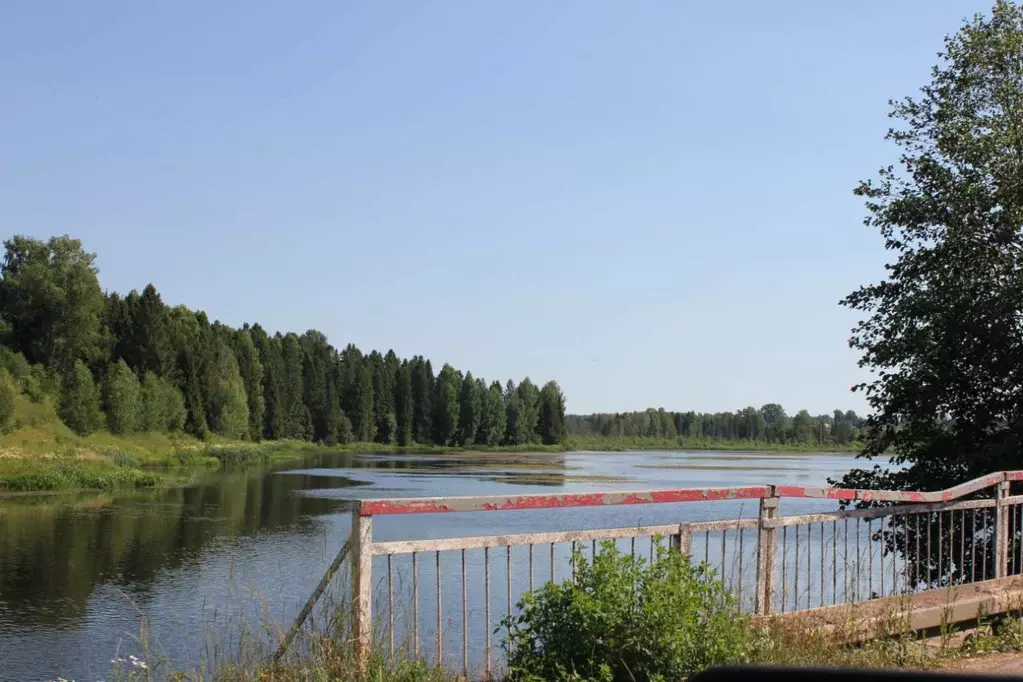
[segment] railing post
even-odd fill
[[[1009,535],[1008,530],[1009,508],[1005,500],[1009,495],[1010,483],[1004,480],[997,486],[995,545],[996,552],[995,561],[996,578],[1002,578],[1008,576],[1008,555]]]
[[[691,551],[692,532],[688,524],[680,524],[678,532],[670,537],[670,549],[684,555],[689,555]]]
[[[775,486],[770,486],[768,495],[761,499],[759,511],[756,600],[755,609],[757,615],[770,615],[774,609],[776,578],[775,556],[776,528],[768,526],[765,522],[779,518],[780,506],[780,501],[776,494]]]
[[[361,502],[357,502],[352,512],[351,542],[352,562],[351,593],[353,637],[356,650],[356,657],[359,668],[364,673],[368,665],[372,643],[372,516],[363,516]]]

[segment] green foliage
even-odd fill
[[[262,439],[265,411],[265,401],[263,391],[263,379],[264,371],[250,333],[246,330],[240,330],[235,335],[234,351],[245,390],[248,409],[248,438],[254,441]]]
[[[247,437],[249,430],[249,415],[245,388],[234,354],[226,345],[218,341],[206,372],[206,387],[208,423],[215,432],[225,437],[239,439]]]
[[[83,434],[98,428],[91,391],[98,384],[109,428],[116,436],[144,431],[185,430],[203,440],[213,433],[232,439],[300,439],[335,445],[355,442],[410,446],[496,445],[505,440],[506,407],[501,399],[500,411],[486,384],[447,365],[440,382],[435,380],[431,362],[419,355],[403,362],[394,351],[364,353],[351,343],[339,353],[318,330],[270,335],[256,323],[236,330],[182,305],[168,307],[152,284],[124,295],[101,292],[92,256],[70,237],[52,237],[48,242],[17,236],[5,242],[6,256],[0,268],[0,366],[10,372],[17,390],[45,409],[51,395],[59,405],[60,417]],[[527,381],[520,387],[524,397],[523,438],[508,441],[514,445],[540,442],[535,423],[540,406],[538,390]],[[75,367],[81,361],[93,384]]]
[[[51,238],[48,242],[17,235],[4,243],[6,251],[4,262],[0,269],[0,311],[9,331],[11,343],[31,363],[39,363],[62,370],[70,370],[75,359],[95,360],[101,351],[100,315],[103,308],[103,298],[94,266],[95,255],[84,252],[80,241],[64,236]]]
[[[707,564],[693,565],[688,556],[661,548],[653,565],[641,558],[619,552],[613,541],[606,541],[592,562],[580,550],[575,553],[575,578],[559,585],[550,583],[519,601],[519,613],[506,616],[501,625],[507,628],[508,681],[575,680],[629,681],[640,680],[682,680],[712,665],[743,662],[750,656],[754,642],[753,627]]]
[[[622,443],[658,440],[664,443],[664,447],[702,447],[714,444],[741,446],[751,448],[770,446],[774,449],[803,449],[807,450],[829,448],[846,450],[858,447],[866,421],[854,412],[835,410],[833,414],[813,417],[804,409],[794,418],[789,418],[780,404],[770,403],[758,409],[751,406],[734,412],[706,413],[668,411],[650,408],[641,412],[565,416],[566,437],[574,441],[599,442],[600,437]]]
[[[541,390],[539,420],[538,428],[541,441],[547,445],[551,445],[563,442],[566,436],[565,419],[565,403],[563,394],[557,383],[553,380],[546,383]]]
[[[58,415],[65,424],[80,435],[87,435],[97,429],[103,420],[100,410],[100,395],[91,372],[81,360],[76,360],[65,376],[62,386],[58,410]]]
[[[846,484],[870,487],[941,489],[995,470],[1016,468],[1023,434],[1023,396],[1018,372],[1023,363],[1023,233],[1019,232],[1023,214],[1023,129],[1023,8],[1006,0],[997,0],[989,17],[977,15],[946,40],[937,66],[917,97],[893,101],[889,117],[896,122],[886,137],[896,146],[897,165],[883,167],[877,179],[860,183],[855,194],[864,198],[868,214],[864,224],[877,230],[895,261],[886,265],[886,278],[852,292],[841,304],[863,314],[849,344],[862,353],[860,364],[873,372],[873,380],[861,386],[872,409],[865,455],[869,458],[894,456],[892,461],[903,466],[890,470],[855,470],[843,479]]]
[[[128,468],[137,468],[141,465],[137,456],[130,452],[116,451],[110,457],[116,466]]]
[[[500,444],[505,436],[507,416],[502,388],[500,382],[494,381],[487,390],[484,382],[480,379],[481,411],[480,427],[477,431],[476,443],[488,447]]]
[[[459,412],[457,438],[459,445],[472,445],[476,440],[476,435],[482,419],[482,399],[478,383],[472,376],[471,372],[467,372],[462,382],[459,395]]]
[[[25,358],[23,354],[6,347],[0,347],[0,367],[6,370],[16,380],[22,380],[30,374],[31,370],[31,366]]]
[[[462,380],[457,371],[450,364],[445,364],[438,375],[434,384],[433,407],[433,442],[442,445],[450,445],[455,443],[458,428],[459,408],[459,394]]]
[[[111,433],[122,435],[135,433],[140,427],[143,417],[143,404],[141,388],[136,376],[122,358],[112,365],[107,371],[104,389],[104,400],[106,407],[108,427]]]
[[[13,424],[15,408],[14,401],[16,392],[14,380],[6,369],[0,368],[0,432],[5,432],[9,430]]]
[[[180,431],[184,426],[187,414],[184,399],[180,391],[171,383],[157,377],[151,372],[144,376],[141,387],[142,406],[141,425],[142,430],[149,431]]]
[[[409,446],[413,440],[413,400],[411,371],[408,361],[403,361],[397,373],[394,388],[395,399],[396,439],[398,446]]]
[[[425,359],[421,356],[415,356],[410,363],[411,373],[411,385],[413,408],[413,438],[415,442],[424,444],[433,442],[433,428],[432,424],[433,412],[432,406],[434,377],[430,361]]]

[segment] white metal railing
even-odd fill
[[[447,650],[460,650],[462,671],[470,670],[470,630],[482,656],[481,669],[487,677],[493,670],[494,599],[509,614],[519,594],[536,589],[540,564],[547,563],[541,579],[556,581],[559,567],[572,569],[574,549],[588,545],[592,557],[602,541],[613,541],[623,550],[655,560],[657,546],[663,537],[671,548],[712,566],[743,607],[763,616],[887,596],[910,594],[934,587],[971,583],[1023,573],[1023,495],[1010,496],[1010,484],[1023,480],[1023,470],[991,474],[941,492],[883,491],[793,486],[762,486],[577,494],[429,498],[352,501],[352,531],[276,653],[282,655],[338,568],[349,558],[353,639],[363,661],[374,643],[374,557],[384,564],[375,602],[385,613],[386,648],[394,655],[396,635],[396,581],[400,592],[397,602],[411,608],[401,634],[414,658],[424,656],[424,641],[431,640],[435,661],[443,665],[445,653],[445,610],[457,612],[461,636]],[[573,508],[647,504],[712,502],[728,500],[758,500],[758,517],[627,527],[412,540],[374,541],[373,521],[376,516]],[[820,499],[880,505],[793,516],[780,516],[782,498]],[[482,619],[470,624],[469,603],[483,603]],[[494,565],[503,564],[503,583],[498,596],[493,582]],[[433,590],[425,596],[421,588],[424,570],[432,573]],[[446,578],[455,582],[456,592],[449,594]],[[441,560],[453,552],[457,563]],[[469,569],[482,575],[470,581]]]

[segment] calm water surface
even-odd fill
[[[204,483],[180,489],[119,495],[42,496],[0,500],[0,680],[108,679],[113,657],[141,653],[140,623],[147,618],[149,650],[184,668],[232,650],[246,624],[258,632],[261,621],[287,622],[301,606],[348,535],[350,524],[343,502],[354,498],[571,492],[778,483],[816,484],[848,470],[855,464],[851,456],[832,454],[647,452],[485,456],[386,456],[321,454],[289,469],[221,474]],[[380,517],[374,522],[374,538],[384,540],[637,525],[757,515],[756,500],[701,504],[632,506],[618,508]],[[785,514],[818,509],[824,502],[785,500]]]

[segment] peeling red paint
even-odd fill
[[[926,503],[951,501],[1002,482],[1023,480],[1023,471],[1010,471],[990,474],[946,490],[929,492],[873,490],[780,485],[775,487],[766,485],[725,488],[701,488],[628,492],[574,493],[559,495],[541,495],[429,498],[411,498],[387,500],[365,500],[358,505],[362,516],[481,511],[544,509],[706,501],[737,499],[761,499],[773,495],[779,498],[814,498],[821,499]]]
[[[529,495],[506,497],[409,498],[390,500],[363,500],[360,505],[360,514],[364,516],[405,514],[480,511],[496,511],[626,505],[736,499],[757,499],[767,496],[771,490],[766,486],[749,486],[751,487],[660,490],[632,492],[582,493],[559,495]]]

